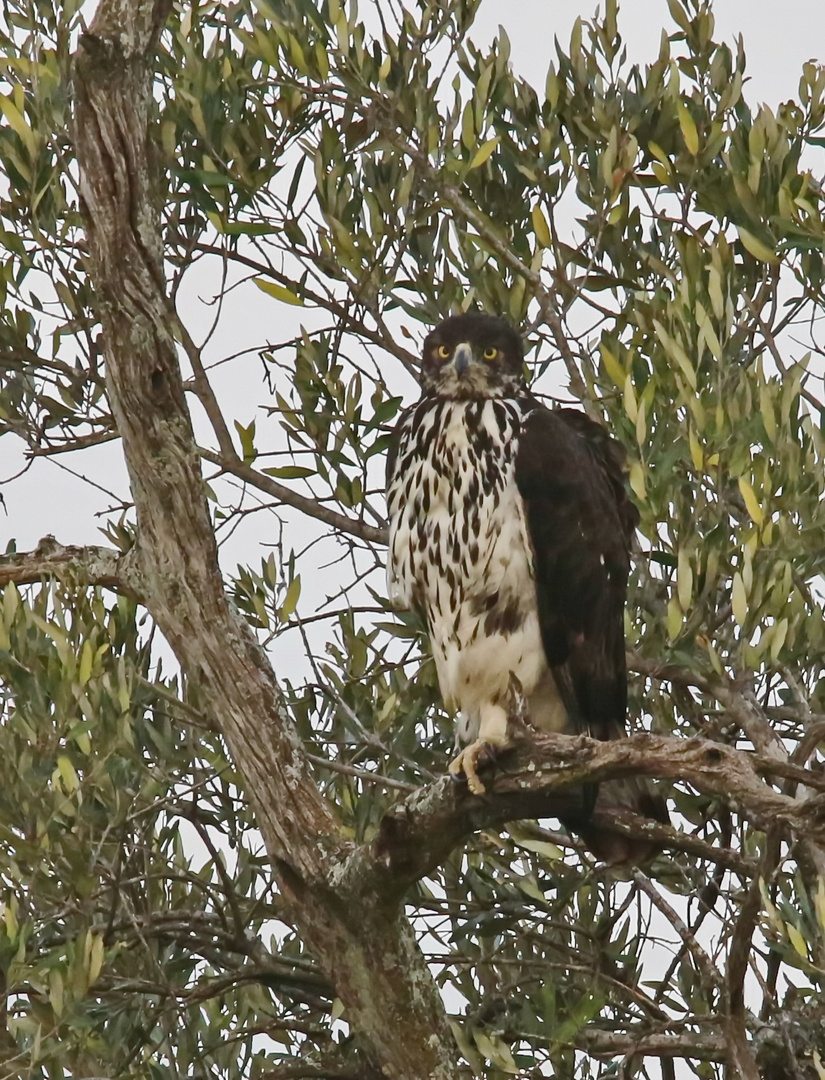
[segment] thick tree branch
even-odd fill
[[[716,864],[746,877],[752,877],[756,869],[756,860],[748,858],[737,851],[728,847],[717,846],[692,835],[655,821],[643,819],[629,811],[614,810],[608,815],[596,813],[593,820],[597,826],[602,825],[611,831],[640,840],[644,839],[658,849],[684,853]]]
[[[756,826],[765,829],[776,826],[799,831],[814,839],[825,840],[825,801],[820,795],[801,801],[779,793],[759,778],[759,772],[786,771],[785,764],[699,738],[687,740],[643,734],[607,742],[582,737],[533,733],[531,739],[521,738],[500,757],[485,796],[470,795],[465,787],[446,777],[409,795],[389,811],[374,842],[355,851],[343,865],[339,880],[344,891],[356,895],[359,889],[381,888],[384,894],[402,896],[411,883],[433,871],[457,845],[474,832],[516,819],[557,816],[570,808],[569,789],[587,782],[638,776],[686,781],[699,790],[737,803]],[[638,827],[644,835],[662,832],[662,826],[641,822]],[[805,771],[811,785],[822,786],[822,779]],[[614,824],[606,814],[601,823],[608,829]]]
[[[151,196],[146,134],[151,97],[148,60],[152,56],[167,7],[145,1],[139,5],[101,3],[90,32],[81,38],[75,64],[76,138],[92,270],[105,337],[108,395],[122,440],[138,518],[138,539],[133,555],[144,575],[146,602],[190,675],[204,682],[218,706],[224,732],[244,757],[239,762],[259,799],[273,787],[292,798],[293,813],[271,830],[281,859],[296,851],[299,871],[306,875],[322,873],[322,855],[292,841],[314,834],[327,835],[327,846],[337,843],[337,824],[312,783],[299,740],[284,722],[275,722],[281,704],[269,665],[250,632],[228,604],[217,568],[216,547],[169,322],[162,281],[159,233]],[[258,752],[252,753],[241,736],[250,714],[260,721]]]
[[[728,1054],[724,1039],[720,1036],[687,1033],[675,1034],[645,1034],[621,1033],[584,1028],[575,1037],[576,1047],[596,1057],[603,1058],[646,1056],[665,1058],[697,1058],[704,1061],[727,1061]]]
[[[141,591],[139,573],[127,556],[116,550],[97,546],[65,546],[58,543],[52,535],[42,538],[34,551],[0,555],[0,588],[12,582],[18,585],[32,584],[50,576],[82,586],[92,585],[105,587],[139,600]]]

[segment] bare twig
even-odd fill
[[[634,873],[634,879],[639,887],[676,930],[693,958],[698,971],[709,986],[720,987],[722,982],[721,974],[714,965],[711,959],[696,939],[692,932],[673,908],[659,892],[644,872],[638,869]]]
[[[387,532],[385,528],[377,528],[342,514],[313,499],[296,492],[247,465],[234,454],[228,458],[204,448],[200,448],[199,452],[204,459],[218,466],[223,471],[232,475],[269,495],[280,503],[291,506],[307,515],[332,527],[338,531],[351,535],[368,543],[387,545]]]
[[[751,954],[751,941],[762,905],[760,883],[770,879],[779,862],[781,830],[772,828],[767,834],[758,874],[751,883],[735,924],[730,944],[726,974],[726,1030],[734,1064],[742,1080],[760,1080],[760,1074],[753,1051],[747,1038],[744,982]]]

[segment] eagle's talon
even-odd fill
[[[481,795],[486,792],[486,788],[478,773],[479,768],[493,764],[496,756],[496,752],[502,744],[494,743],[485,739],[479,739],[462,750],[449,766],[449,772],[452,778],[457,781],[465,779],[470,792],[475,795]]]

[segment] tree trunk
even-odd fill
[[[457,1075],[455,1054],[441,999],[396,896],[385,904],[379,895],[363,896],[356,905],[348,893],[359,886],[336,872],[349,851],[337,821],[310,777],[302,745],[282,706],[274,674],[254,635],[227,600],[218,568],[217,550],[178,362],[174,333],[177,321],[165,291],[159,217],[152,200],[149,130],[154,105],[151,91],[155,48],[169,10],[168,0],[102,0],[90,29],[80,40],[75,61],[75,135],[92,278],[104,334],[108,398],[123,444],[138,520],[137,546],[126,558],[129,578],[171,645],[185,673],[202,687],[244,782],[294,925],[332,982],[345,1007],[345,1018],[361,1041],[373,1071],[398,1080],[443,1079]]]

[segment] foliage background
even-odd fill
[[[419,624],[386,608],[383,578],[383,457],[396,413],[414,395],[413,364],[424,329],[457,307],[480,306],[522,324],[538,389],[606,420],[630,452],[630,481],[643,517],[626,627],[633,661],[631,725],[817,762],[823,722],[822,189],[804,162],[822,161],[825,71],[805,64],[796,100],[773,108],[747,103],[744,49],[716,41],[711,5],[673,0],[659,52],[642,69],[626,62],[615,3],[554,54],[545,85],[532,87],[513,73],[504,32],[489,49],[473,46],[473,0],[403,7],[388,0],[362,15],[340,0],[174,5],[158,58],[153,139],[170,296],[183,321],[178,333],[226,575],[236,602],[269,648],[322,789],[356,839],[368,839],[397,795],[441,773],[453,740]],[[142,612],[127,598],[53,583],[4,593],[0,635],[2,693],[0,855],[5,921],[0,948],[7,1003],[0,1037],[9,1075],[285,1076],[297,1057],[311,1071],[349,1036],[339,1000],[283,916],[246,797],[209,716]],[[676,1049],[678,1075],[723,1075],[720,1022],[736,1005],[735,943],[749,943],[745,1023],[761,1068],[822,1077],[821,990],[825,912],[822,853],[812,844],[759,833],[741,810],[679,785],[671,794],[681,828],[731,857],[667,852],[644,878],[619,883],[550,829],[526,822],[477,837],[409,895],[409,909],[440,983],[466,1063],[479,1075],[659,1075]],[[71,130],[70,59],[82,18],[77,3],[6,3],[0,156],[8,181],[0,201],[2,434],[24,443],[30,463],[45,455],[76,469],[116,438],[106,400],[99,326],[86,273]],[[110,543],[128,550],[135,525],[122,485],[102,522]],[[232,325],[249,311],[268,328],[254,348],[232,348]],[[661,1064],[632,1050],[660,1035],[670,1047]],[[16,480],[2,489],[12,515],[23,513]],[[235,385],[256,390],[257,408],[236,406]]]

